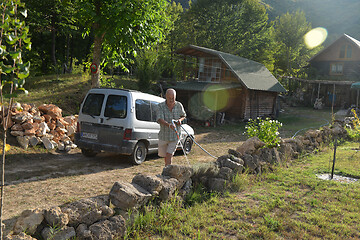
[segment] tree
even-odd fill
[[[91,82],[93,87],[99,86],[100,70],[100,66],[106,66],[107,63],[112,62],[116,66],[120,66],[125,69],[125,63],[129,60],[131,55],[136,55],[136,50],[143,48],[149,48],[153,42],[159,42],[163,39],[164,34],[167,30],[168,19],[165,13],[166,6],[168,4],[166,0],[140,0],[136,1],[118,0],[77,0],[79,15],[79,20],[85,25],[85,35],[93,34],[94,38],[93,47],[93,64],[99,69],[92,75]]]
[[[265,7],[257,0],[198,0],[190,5],[190,10],[184,13],[181,19],[181,27],[177,28],[179,32],[178,35],[183,36],[179,41],[183,41],[209,48],[237,55],[242,57],[251,59],[263,63],[271,70],[273,67],[273,48],[272,25],[269,23]]]
[[[27,17],[27,12],[24,8],[24,4],[21,3],[20,0],[3,0],[0,4],[1,23],[0,34],[0,78],[1,86],[0,90],[2,130],[3,136],[2,161],[1,195],[0,208],[0,239],[3,239],[3,221],[2,217],[4,196],[5,156],[7,148],[6,139],[7,141],[7,129],[9,125],[11,115],[10,110],[13,105],[13,99],[21,92],[27,92],[23,87],[25,83],[25,79],[29,74],[30,63],[23,63],[22,58],[22,52],[25,48],[30,49],[31,45],[30,39],[28,37],[29,28],[25,24],[21,17]],[[5,99],[8,99],[8,106],[5,105]]]
[[[304,36],[307,32],[311,30],[311,23],[307,22],[304,12],[300,11],[297,11],[292,13],[287,12],[287,13],[277,18],[274,25],[275,31],[275,38],[279,46],[276,59],[276,66],[280,73],[283,73],[289,75],[293,75],[299,72],[300,69],[306,64],[306,60],[313,54],[319,50],[319,48],[313,49],[307,49],[304,43]]]
[[[75,20],[76,10],[76,6],[72,1],[54,0],[23,0],[29,12],[28,21],[30,28],[30,33],[32,37],[33,46],[31,54],[27,55],[32,59],[32,74],[39,72],[42,74],[53,73],[71,72],[74,58],[76,58],[79,62],[83,62],[87,57],[90,47],[88,43],[90,39],[89,37],[84,39],[82,37],[82,26]]]

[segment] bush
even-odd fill
[[[356,109],[351,109],[352,113],[354,116],[354,118],[352,122],[352,126],[346,126],[345,128],[350,138],[355,141],[360,141],[360,120],[355,110]]]
[[[258,118],[253,120],[249,120],[248,124],[245,126],[246,132],[249,137],[253,137],[255,136],[257,137],[267,145],[264,146],[270,148],[274,147],[278,147],[280,142],[279,132],[278,131],[279,129],[282,125],[282,123],[276,120],[271,120],[270,118],[262,119],[258,117]]]

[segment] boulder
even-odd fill
[[[236,158],[238,162],[231,160],[231,156],[229,155],[226,155],[222,156],[217,159],[217,163],[218,163],[220,168],[223,167],[227,167],[231,169],[235,172],[242,172],[243,168],[244,161],[239,159],[240,158]],[[238,163],[241,162],[242,162],[242,164]]]
[[[87,239],[91,240],[93,239],[92,236],[91,232],[88,228],[86,224],[80,224],[76,229],[76,234],[77,238],[82,239]]]
[[[77,226],[82,223],[87,224],[85,225],[90,225],[100,220],[106,219],[114,214],[114,210],[107,206],[108,202],[108,196],[99,196],[97,197],[84,199],[61,206],[61,210],[63,213],[68,215],[69,221],[68,226]]]
[[[29,144],[29,137],[25,136],[17,136],[16,139],[19,144],[21,148],[26,149],[28,148]]]
[[[41,141],[39,137],[33,136],[29,138],[29,142],[32,147],[33,147],[39,144],[40,142],[41,144]]]
[[[193,174],[193,170],[191,167],[178,165],[169,165],[165,167],[164,166],[162,173],[163,176],[168,176],[166,177],[174,178],[178,180],[178,185],[176,186],[180,189],[183,186],[185,182],[189,180]]]
[[[21,233],[13,235],[14,234],[10,234],[6,236],[4,240],[36,240],[36,239],[30,236],[23,232],[21,232]]]
[[[125,220],[121,215],[117,215],[117,216],[112,217],[108,220],[104,220],[100,222],[94,224],[89,227],[89,232],[90,230],[91,234],[92,239],[100,240],[111,239],[121,239],[125,236],[126,230],[126,225]]]
[[[226,190],[226,186],[227,180],[226,180],[222,178],[209,178],[208,181],[208,185],[207,183],[208,189],[209,191],[224,192]]]
[[[250,154],[254,152],[258,149],[264,146],[266,144],[257,137],[253,137],[248,139],[243,143],[243,144],[236,149],[236,151],[240,153],[240,157],[244,155],[245,154]]]
[[[51,207],[53,208],[45,209],[44,213],[44,217],[49,226],[54,227],[61,228],[68,224],[69,220],[69,219],[68,215],[62,212],[60,207]]]
[[[44,104],[40,106],[39,105],[38,109],[45,114],[49,115],[50,116],[55,119],[62,117],[62,109],[61,109],[55,105],[51,104]]]
[[[158,177],[154,176],[147,176],[143,174],[138,174],[132,179],[132,183],[136,184],[140,186],[147,191],[153,195],[158,195],[161,190],[163,186],[161,182],[163,181]]]
[[[52,141],[47,137],[43,136],[41,139],[42,142],[47,150],[51,150],[55,148],[54,142]]]
[[[36,209],[23,211],[15,223],[13,229],[14,234],[18,234],[26,231],[27,234],[33,235],[36,231],[37,227],[41,224],[44,219],[44,211],[38,208]]]
[[[219,172],[218,177],[226,180],[231,180],[231,178],[232,178],[234,174],[233,175],[233,170],[231,168],[225,167],[221,167],[219,170]]]
[[[14,124],[11,128],[11,131],[23,131],[24,130],[22,126],[23,125],[16,123],[18,124]]]
[[[20,131],[11,131],[10,133],[11,135],[16,137],[19,136],[24,136],[24,132],[22,130]]]
[[[159,194],[159,198],[163,201],[166,201],[172,198],[173,197],[176,190],[177,188],[178,190],[177,186],[179,186],[179,182],[176,178],[172,178],[165,176],[160,175],[159,177],[162,179],[162,189]]]
[[[140,186],[134,183],[119,182],[115,182],[109,193],[109,198],[112,204],[116,207],[124,210],[136,208],[148,202],[152,197],[151,193],[150,193]]]
[[[74,239],[76,235],[76,232],[74,228],[72,227],[66,227],[66,226],[62,228],[51,228],[47,227],[42,230],[41,235],[45,240],[65,240]]]
[[[259,163],[257,158],[256,157],[249,154],[245,154],[244,156],[243,154],[244,166],[244,167],[248,169],[251,173],[260,173],[261,171]]]

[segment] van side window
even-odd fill
[[[151,121],[153,122],[157,122],[157,114],[156,114],[158,106],[159,103],[157,102],[151,101]]]
[[[82,109],[82,113],[85,114],[92,116],[99,116],[101,112],[102,104],[103,104],[104,96],[103,94],[89,94],[86,99],[84,103],[84,105]]]
[[[137,99],[135,103],[136,118],[141,121],[151,121],[151,114],[150,105],[150,101],[146,100]]]
[[[159,103],[157,102],[147,100],[137,99],[135,103],[136,118],[141,121],[156,122],[156,108]]]
[[[107,100],[104,115],[105,117],[114,118],[125,118],[127,114],[127,98],[126,96],[114,95],[109,95]]]

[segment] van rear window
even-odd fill
[[[83,106],[82,111],[83,114],[86,114],[92,116],[99,116],[101,112],[101,108],[103,103],[104,97],[104,95],[102,94],[89,94],[86,99]]]
[[[109,95],[106,104],[104,116],[106,117],[113,118],[126,118],[127,112],[127,98],[126,96],[114,95]]]

